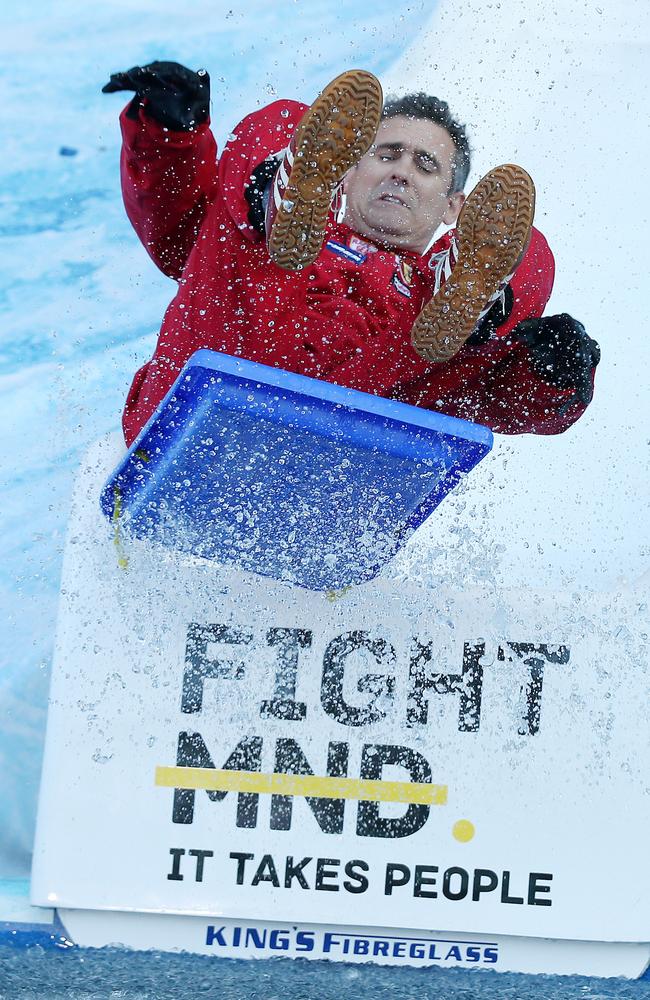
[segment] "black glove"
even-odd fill
[[[542,380],[560,389],[574,389],[574,395],[563,406],[563,411],[580,400],[585,406],[589,404],[593,396],[592,371],[600,361],[600,349],[597,343],[588,336],[583,325],[564,312],[560,315],[524,320],[516,326],[511,336],[527,345],[529,352],[531,366]]]
[[[191,131],[206,121],[209,115],[210,81],[208,72],[204,69],[194,72],[175,62],[155,61],[147,65],[134,67],[124,72],[112,74],[109,81],[102,89],[103,94],[121,91],[135,91],[136,95],[126,111],[129,118],[138,119],[139,107],[145,107],[147,114],[164,127],[177,131]]]
[[[480,321],[466,342],[470,346],[481,346],[488,342],[499,327],[506,322],[512,311],[514,304],[514,295],[511,287],[508,283],[503,291],[503,295],[499,296],[485,316]]]

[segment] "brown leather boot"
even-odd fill
[[[320,252],[333,199],[344,176],[370,148],[375,138],[383,107],[383,96],[380,83],[373,74],[362,70],[349,70],[328,84],[300,121],[275,176],[267,206],[266,219],[267,244],[271,258],[279,267],[288,270],[298,270],[312,263]]]
[[[532,179],[524,169],[514,164],[506,164],[495,168],[485,175],[469,195],[460,213],[456,227],[457,259],[447,280],[420,313],[411,331],[411,342],[418,354],[430,362],[444,362],[453,357],[460,349],[511,279],[527,248],[534,216],[535,190]]]

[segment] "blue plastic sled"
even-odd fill
[[[236,564],[241,568],[316,590],[338,589],[372,579],[462,477],[492,448],[492,433],[487,428],[444,415],[207,350],[196,352],[102,491],[101,504],[106,516],[116,518],[133,534],[198,557]]]

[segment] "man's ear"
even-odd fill
[[[465,194],[462,192],[455,192],[448,197],[446,210],[443,216],[443,221],[445,225],[454,226],[465,200]]]

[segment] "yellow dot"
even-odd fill
[[[458,841],[462,843],[466,843],[473,839],[475,832],[475,828],[472,822],[465,819],[461,819],[454,824],[452,830],[453,837]]]

